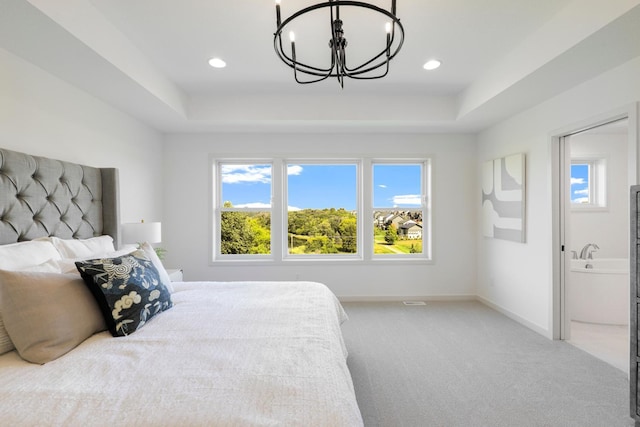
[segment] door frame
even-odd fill
[[[621,119],[628,119],[627,147],[628,153],[628,184],[633,185],[639,183],[638,168],[640,162],[638,144],[638,103],[633,103],[612,111],[595,116],[561,128],[550,133],[551,149],[551,169],[552,223],[552,283],[550,321],[552,328],[552,339],[557,340],[569,339],[569,331],[565,307],[566,279],[565,281],[566,267],[570,262],[570,250],[565,247],[570,238],[566,220],[569,207],[568,180],[567,175],[570,171],[570,160],[566,148],[565,137]]]

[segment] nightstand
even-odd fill
[[[167,272],[172,282],[182,282],[183,280],[183,270],[181,269],[166,269]]]

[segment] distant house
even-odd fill
[[[381,229],[386,229],[391,226],[392,226],[398,229],[404,224],[411,221],[414,224],[421,224],[422,220],[422,213],[418,211],[396,211],[392,212],[378,211],[373,212],[373,222],[375,226]],[[421,233],[417,238],[421,238]]]
[[[385,223],[385,219],[386,217],[384,213],[377,211],[375,212],[374,213],[374,226],[378,227],[379,228],[383,228],[383,227]]]
[[[374,225],[380,228],[386,228],[393,224],[397,227],[401,224],[407,220],[395,213],[390,213],[374,212]]]
[[[405,222],[398,227],[398,236],[403,239],[414,240],[422,239],[422,225],[410,220]]]
[[[400,226],[406,222],[406,218],[402,216],[398,215],[393,215],[393,217],[392,217],[386,221],[386,224],[395,226],[399,230]]]

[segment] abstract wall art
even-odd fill
[[[483,220],[483,232],[484,236],[525,243],[525,155],[521,153],[485,162],[482,171],[482,198]]]

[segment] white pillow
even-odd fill
[[[173,293],[174,289],[170,278],[167,272],[157,254],[152,246],[147,242],[145,242],[140,245],[140,249],[144,252],[147,258],[151,261],[158,271],[159,275],[161,281],[169,291],[171,293]]]
[[[62,239],[55,237],[51,237],[49,238],[54,247],[58,250],[62,258],[70,258],[91,257],[95,255],[101,255],[115,251],[112,237],[108,235],[101,236],[87,239]]]
[[[25,267],[19,271],[33,272],[37,272],[60,273],[59,264],[64,260],[55,259],[51,259],[43,263],[33,266]]]
[[[58,260],[62,258],[59,253],[50,241],[40,240],[34,240],[0,246],[0,269],[16,271],[39,265],[51,260]]]

